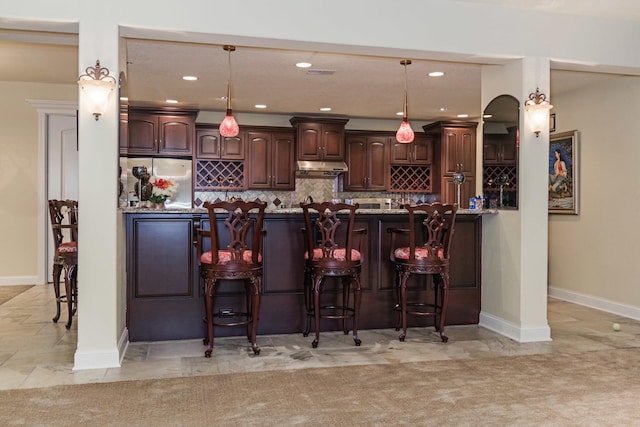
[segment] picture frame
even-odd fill
[[[548,174],[548,210],[550,214],[570,214],[577,215],[579,212],[579,143],[578,138],[579,134],[577,130],[562,132],[550,136]]]

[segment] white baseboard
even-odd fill
[[[480,314],[479,325],[485,328],[505,336],[518,342],[532,342],[551,341],[551,334],[550,327],[547,325],[536,327],[526,327],[524,328],[498,317],[482,312]]]
[[[40,285],[45,284],[40,282],[36,276],[15,276],[13,277],[9,276],[0,277],[0,286],[17,285]]]
[[[640,307],[623,304],[611,301],[606,299],[553,287],[549,287],[548,291],[548,295],[553,298],[585,306],[607,312],[636,320],[640,320]]]
[[[105,351],[82,351],[76,350],[74,358],[74,365],[73,370],[99,369],[108,368],[114,368],[121,367],[121,363],[128,347],[129,340],[128,337],[128,329],[125,327],[118,342],[117,349]]]

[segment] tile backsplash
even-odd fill
[[[194,207],[201,207],[205,201],[225,200],[234,197],[240,197],[245,200],[261,200],[269,202],[268,208],[285,207],[296,207],[310,195],[314,201],[324,201],[336,198],[344,199],[349,198],[376,198],[380,197],[395,198],[395,194],[386,192],[342,192],[342,178],[338,177],[324,178],[296,178],[296,191],[255,190],[235,191],[196,191],[194,197]],[[428,194],[408,194],[404,197],[409,199],[413,202],[432,202],[438,199],[438,195]]]

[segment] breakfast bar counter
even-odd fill
[[[154,210],[143,208],[122,208],[126,219],[127,281],[127,324],[130,341],[151,341],[202,338],[205,332],[203,288],[196,257],[194,229],[207,219],[207,211],[203,208]],[[300,208],[279,209],[268,210],[264,224],[265,229],[262,294],[258,334],[302,333],[306,319],[303,296],[304,250],[301,230],[304,222]],[[393,328],[396,324],[394,273],[389,261],[390,237],[386,230],[390,227],[402,227],[406,225],[406,211],[402,209],[361,209],[355,227],[367,229],[366,241],[362,243],[363,267],[361,278],[363,291],[359,329]],[[481,288],[481,238],[482,217],[495,211],[458,210],[451,250],[451,287],[447,320],[448,325],[477,324],[479,320]],[[215,307],[222,308],[242,303],[244,292],[235,285],[222,283]],[[411,278],[410,289],[423,289],[431,283],[424,277]],[[236,328],[222,328],[216,335],[245,335],[244,327]],[[339,323],[323,322],[323,328],[340,329]],[[416,319],[412,325],[424,325],[427,319]]]

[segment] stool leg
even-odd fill
[[[348,335],[349,329],[347,323],[348,312],[350,299],[350,295],[352,287],[351,286],[352,280],[346,276],[341,277],[342,287],[343,292],[342,303],[342,326],[344,335]]]
[[[55,323],[57,323],[60,317],[60,302],[61,298],[60,293],[60,277],[62,269],[62,264],[54,263],[52,272],[53,284],[54,292],[56,300],[56,314],[52,320]]]
[[[436,324],[438,327],[441,339],[445,344],[448,340],[448,337],[446,336],[444,331],[446,318],[446,312],[448,303],[449,283],[449,272],[445,272],[440,274],[441,291],[440,294],[441,302],[440,300],[439,308],[436,308]],[[439,319],[437,315],[440,312]]]
[[[400,290],[401,274],[397,268],[396,273],[394,278],[395,282],[396,304],[394,308],[398,311],[398,318],[395,330],[398,331],[401,329],[402,321],[401,299]]]
[[[68,331],[72,327],[72,319],[74,311],[73,308],[74,301],[73,294],[73,285],[76,267],[76,264],[70,265],[64,265],[65,275],[65,287],[66,297],[68,312],[68,321],[65,326]]]
[[[401,328],[402,330],[399,336],[399,340],[403,342],[405,340],[407,327],[407,284],[410,273],[403,271],[400,275],[400,281],[399,285],[400,295],[401,322]]]
[[[354,303],[353,310],[354,308],[353,325],[353,338],[356,346],[361,346],[361,341],[358,336],[358,322],[360,309],[361,299],[361,285],[359,275],[354,275],[351,282],[351,287],[353,288],[354,298]]]
[[[205,278],[205,305],[206,309],[207,331],[207,336],[208,348],[205,352],[205,357],[210,358],[213,350],[214,335],[213,316],[213,309],[215,297],[216,280],[212,278]]]
[[[306,327],[303,332],[303,336],[306,337],[309,335],[311,327],[311,319],[313,315],[313,311],[312,308],[313,304],[312,293],[310,289],[311,285],[312,285],[310,276],[310,272],[305,270],[303,288],[304,286],[304,299],[306,319]]]
[[[312,343],[312,348],[317,348],[319,342],[320,324],[320,315],[321,317],[320,308],[320,289],[323,278],[321,275],[314,274],[312,279],[313,287],[313,303],[315,319],[315,338]]]
[[[261,279],[258,275],[251,278],[251,315],[251,335],[250,339],[253,351],[255,355],[260,355],[260,349],[257,345],[257,329],[259,317],[260,299],[260,287]]]

